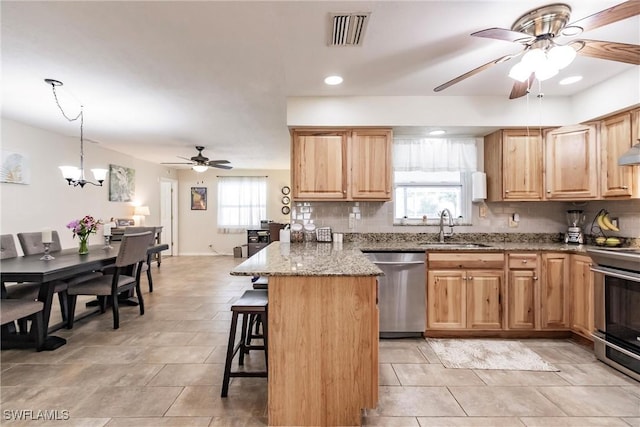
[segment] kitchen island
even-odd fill
[[[376,408],[378,400],[378,339],[377,276],[383,273],[364,256],[356,246],[329,243],[293,244],[274,242],[232,270],[231,275],[269,276],[268,328],[269,332],[268,351],[268,411],[269,425],[276,426],[286,425],[317,426],[360,425],[362,408]]]

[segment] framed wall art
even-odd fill
[[[135,170],[121,166],[115,165],[109,165],[109,201],[122,202],[126,202],[133,201],[135,194]]]
[[[28,157],[20,153],[2,150],[0,153],[1,156],[0,161],[0,182],[6,183],[23,184],[30,184],[30,169]]]
[[[191,187],[191,210],[207,210],[207,187]]]

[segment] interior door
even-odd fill
[[[162,243],[168,244],[170,249],[162,254],[172,256],[178,254],[177,241],[177,230],[178,212],[177,195],[178,181],[169,179],[162,179],[160,183],[160,224],[163,228],[161,236]]]

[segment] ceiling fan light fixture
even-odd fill
[[[201,173],[206,171],[208,170],[208,166],[204,165],[193,165],[192,168],[195,172]]]
[[[576,56],[576,50],[569,46],[564,46],[556,45],[549,50],[547,54],[548,61],[553,62],[556,67],[560,70],[565,68],[572,63]]]
[[[522,62],[518,62],[510,69],[509,73],[509,77],[520,82],[524,82],[531,76],[532,70],[528,65]]]
[[[552,61],[545,61],[539,65],[536,69],[535,73],[536,77],[539,81],[543,81],[551,78],[558,74],[559,70]]]
[[[538,65],[546,60],[546,56],[544,51],[539,48],[534,48],[536,49],[531,49],[524,54],[521,60],[522,64],[527,64],[531,69],[535,69]]]

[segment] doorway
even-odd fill
[[[178,256],[178,248],[177,244],[178,240],[178,181],[166,178],[161,178],[160,185],[160,224],[163,228],[162,235],[162,243],[168,244],[170,249],[165,253],[169,256]]]

